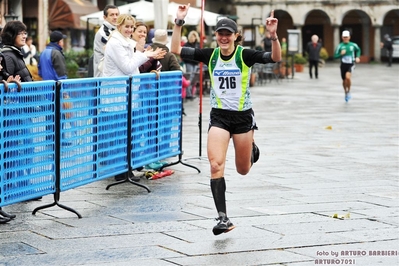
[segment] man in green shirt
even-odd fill
[[[346,30],[342,32],[342,41],[335,50],[334,58],[340,58],[341,62],[340,68],[341,72],[341,76],[343,81],[343,86],[345,93],[345,101],[348,102],[351,98],[350,90],[351,84],[351,75],[355,67],[355,63],[360,63],[360,58],[361,50],[357,44],[353,42],[350,42],[350,32]]]

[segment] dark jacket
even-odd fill
[[[168,71],[181,70],[181,67],[176,57],[173,53],[169,52],[169,50],[167,46],[159,43],[154,43],[150,45],[154,50],[159,47],[160,48],[167,51],[167,52],[163,58],[159,60],[162,65],[161,71]]]
[[[312,41],[307,44],[306,51],[308,55],[308,60],[311,61],[319,61],[320,57],[320,51],[322,47],[321,43],[317,42],[315,46]]]
[[[3,58],[1,65],[3,66],[2,75],[5,80],[11,75],[14,76],[19,75],[21,78],[21,82],[27,82],[32,81],[32,77],[28,69],[25,64],[21,50],[14,46],[4,45],[1,50]]]
[[[67,75],[66,64],[64,55],[62,51],[62,47],[56,43],[50,42],[46,47],[46,48],[41,54],[38,69],[39,67],[39,75],[45,80],[53,80],[57,81],[63,79],[67,79]]]
[[[386,50],[391,51],[393,50],[392,39],[390,37],[386,37],[383,44],[383,48],[388,49]]]
[[[184,47],[199,48],[200,48],[200,44],[197,42],[192,43],[188,42],[187,41],[184,45]],[[183,62],[187,64],[189,64],[198,65],[199,63],[199,62],[194,60],[188,59],[183,59]]]
[[[140,74],[141,73],[151,73],[149,72],[154,71],[158,70],[159,62],[160,61],[151,57],[143,64],[139,67]]]

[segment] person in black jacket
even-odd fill
[[[22,185],[27,186],[30,181],[26,178],[30,176],[34,153],[33,139],[29,137],[31,135],[32,121],[25,113],[31,112],[31,108],[21,108],[21,103],[15,102],[16,106],[20,108],[5,109],[3,116],[9,116],[9,122],[10,128],[7,127],[9,137],[7,140],[7,150],[4,150],[4,172],[3,179],[9,180],[10,184],[17,184],[15,178],[23,177],[27,180],[22,182]],[[11,21],[6,24],[1,33],[1,37],[3,45],[1,50],[2,54],[1,66],[3,67],[2,72],[3,78],[7,78],[12,75],[15,78],[19,76],[21,82],[29,82],[33,81],[30,73],[25,63],[22,52],[22,47],[26,44],[27,32],[27,27],[22,21]],[[16,101],[21,100],[17,96]],[[8,154],[13,154],[10,158]],[[18,135],[19,139],[14,137]],[[12,102],[7,104],[13,104]],[[13,163],[8,162],[13,161]]]
[[[392,63],[393,49],[392,40],[389,35],[390,34],[385,34],[384,37],[384,42],[381,42],[381,47],[382,49],[386,49],[386,51],[388,59],[388,67],[391,67]]]
[[[3,56],[0,52],[0,81],[2,84],[5,80],[6,83],[14,81],[18,82],[20,81],[20,77],[18,75],[15,77],[14,77],[3,72],[3,69],[1,65],[1,62],[3,58]],[[16,217],[16,215],[7,213],[8,212],[3,211],[1,207],[0,208],[0,224],[2,224],[6,223],[10,221]]]
[[[313,78],[312,71],[314,66],[315,70],[315,78],[318,79],[318,66],[320,58],[320,51],[322,47],[321,43],[318,42],[319,38],[316,34],[311,37],[311,42],[307,43],[306,51],[308,55],[309,67],[309,72],[310,78]]]
[[[3,68],[3,72],[13,76],[19,75],[22,82],[32,81],[32,77],[24,61],[24,60],[21,48],[25,45],[27,36],[27,28],[25,24],[20,21],[11,21],[6,24],[1,33],[1,37],[3,45],[1,51],[3,55],[3,59],[1,63]]]

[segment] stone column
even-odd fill
[[[333,24],[333,40],[334,50],[333,49],[334,53],[337,46],[338,46],[341,41],[341,34],[339,30],[339,28],[340,26],[335,24],[334,26]]]
[[[38,48],[37,46],[38,51],[43,51],[45,48],[47,43],[47,39],[49,35],[48,19],[48,15],[49,5],[48,0],[44,0],[42,1],[38,1],[38,33],[37,31],[38,37]]]
[[[380,46],[381,38],[381,25],[375,25],[374,28],[374,61],[376,62],[380,62],[381,60],[381,50]]]

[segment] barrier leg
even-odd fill
[[[2,208],[0,208],[0,215],[4,217],[12,219],[16,218],[16,215],[14,214],[10,214],[2,210]]]
[[[42,209],[49,208],[55,206],[57,206],[71,212],[75,213],[78,217],[78,218],[82,218],[82,217],[78,212],[71,208],[66,206],[59,203],[60,193],[58,190],[55,194],[54,192],[54,202],[50,204],[45,205],[35,208],[32,212],[33,215],[35,215],[37,211],[41,210]]]
[[[148,187],[133,180],[133,176],[134,176],[132,172],[130,171],[126,174],[124,179],[120,180],[108,185],[106,188],[106,190],[113,186],[127,182],[131,183],[132,184],[143,188],[147,190],[148,194],[149,193],[151,192],[149,188],[150,187]]]
[[[180,159],[182,159],[182,155],[180,153],[178,161],[167,164],[162,166],[159,170],[160,171],[161,171],[165,168],[180,163],[183,165],[196,169],[198,172],[199,173],[201,172],[198,168],[192,165],[185,163]]]

